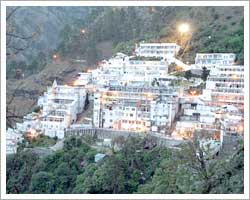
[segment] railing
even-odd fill
[[[66,129],[65,133],[65,137],[71,136],[73,135],[78,136],[91,135],[96,137],[100,139],[103,139],[108,138],[112,139],[123,136],[124,137],[126,138],[130,136],[146,137],[147,136],[151,137],[152,139],[156,141],[157,145],[164,146],[173,147],[180,144],[181,143],[186,142],[182,140],[176,140],[175,138],[169,137],[159,133],[149,132],[146,133],[140,132],[121,131],[117,130],[100,128],[88,128],[78,127],[78,128],[71,129],[73,128]]]

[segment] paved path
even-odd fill
[[[51,150],[55,151],[59,150],[63,148],[63,145],[64,139],[57,141],[57,143],[53,146],[50,147]]]

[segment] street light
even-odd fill
[[[84,34],[86,33],[85,29],[81,29],[81,33]]]
[[[53,62],[59,62],[60,60],[60,55],[58,53],[54,53],[52,56]]]
[[[181,47],[182,45],[182,41],[184,34],[188,33],[190,31],[190,27],[188,23],[183,23],[179,25],[178,28],[179,33],[180,31],[181,37]]]
[[[54,59],[57,59],[58,57],[57,53],[56,55],[55,53],[53,56]]]
[[[189,24],[185,23],[184,23],[180,25],[179,25],[178,29],[180,33],[187,33],[189,30],[190,29]]]

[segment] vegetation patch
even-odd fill
[[[27,140],[29,144],[28,143],[28,147],[49,147],[54,145],[55,143],[56,145],[57,138],[53,138],[43,135],[38,135],[37,137],[26,139]]]
[[[119,144],[120,148],[99,161],[95,163],[95,157],[99,152],[86,143],[85,138],[77,137],[70,137],[65,140],[63,149],[55,152],[55,153],[42,158],[30,151],[18,151],[17,154],[7,157],[7,193],[12,194],[22,194],[26,193],[35,194],[70,194],[74,193],[81,194],[85,193],[106,194],[127,194],[138,193],[143,194],[147,193],[158,194],[216,193],[243,193],[244,189],[244,150],[243,143],[239,145],[233,154],[229,155],[222,155],[206,158],[203,156],[204,152],[195,141],[181,145],[179,150],[172,150],[166,147],[160,147],[152,144],[152,138],[143,138],[131,137],[124,139],[114,140],[115,143]]]

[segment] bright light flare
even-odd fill
[[[153,98],[153,94],[149,92],[147,94],[146,92],[146,97],[150,99],[151,98]]]
[[[27,132],[27,137],[31,139],[35,138],[39,135],[36,131],[35,129],[31,128],[29,128]]]
[[[182,33],[187,33],[190,29],[189,24],[185,23],[184,23],[180,25],[179,24],[178,31]]]
[[[195,90],[191,90],[189,93],[193,96],[197,95],[197,91]]]
[[[81,29],[81,33],[84,34],[86,33],[86,30],[85,29]]]
[[[57,53],[56,55],[55,53],[53,56],[53,59],[57,59],[58,57]]]
[[[241,78],[239,76],[235,74],[236,75],[232,75],[232,79],[236,80]]]
[[[76,81],[73,81],[73,86],[78,86],[79,84],[78,80],[74,80]]]
[[[239,133],[240,132],[243,132],[244,130],[243,124],[242,126],[241,124],[238,128]]]

